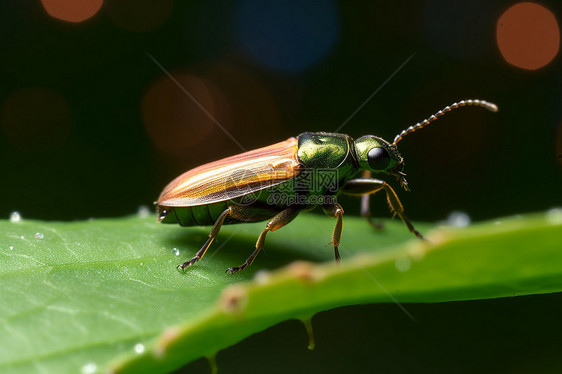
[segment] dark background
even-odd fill
[[[496,102],[501,110],[495,114],[479,108],[462,108],[420,132],[409,136],[399,144],[412,192],[398,192],[412,220],[434,221],[443,219],[453,210],[465,211],[475,220],[541,210],[561,205],[562,164],[561,73],[558,54],[548,65],[534,71],[511,66],[501,55],[496,42],[496,21],[513,2],[466,1],[370,2],[356,1],[303,3],[296,1],[283,4],[227,1],[184,2],[144,1],[107,1],[93,17],[81,22],[67,22],[50,16],[39,1],[1,2],[0,149],[2,159],[1,214],[7,218],[11,211],[19,211],[24,218],[67,220],[133,214],[140,205],[151,205],[166,184],[183,171],[206,162],[241,152],[240,148],[222,131],[170,80],[150,56],[173,75],[246,150],[268,145],[306,131],[335,131],[411,54],[416,54],[340,131],[355,137],[371,133],[392,140],[397,133],[451,103],[468,97]],[[358,214],[358,200],[344,198],[345,213]],[[389,213],[380,196],[374,214],[386,217]],[[559,1],[541,3],[559,16]]]

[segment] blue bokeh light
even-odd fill
[[[289,72],[299,72],[317,63],[327,55],[338,40],[340,31],[340,21],[337,7],[333,1],[321,1],[323,2],[293,0],[280,2],[272,1],[246,0],[241,3],[236,16],[236,37],[246,53],[254,60],[264,67],[274,70]]]

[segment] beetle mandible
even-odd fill
[[[409,190],[404,171],[404,160],[395,146],[405,136],[424,127],[449,111],[463,106],[479,106],[495,112],[498,108],[495,104],[481,100],[463,100],[446,107],[425,120],[408,128],[397,135],[392,143],[373,135],[363,136],[355,140],[345,134],[321,132],[306,132],[282,142],[196,167],[179,176],[165,187],[157,201],[158,220],[164,223],[178,223],[182,226],[213,225],[207,240],[193,258],[177,266],[183,270],[202,258],[224,224],[255,222],[269,220],[258,238],[254,251],[242,265],[228,268],[226,272],[235,273],[249,266],[263,247],[267,233],[278,229],[290,223],[301,211],[308,210],[320,205],[328,216],[336,218],[336,224],[332,236],[332,241],[336,262],[340,259],[338,248],[342,232],[342,218],[344,211],[335,199],[339,193],[363,196],[361,214],[370,220],[369,196],[380,191],[385,191],[391,211],[400,217],[410,231],[419,238],[423,238],[404,214],[403,206],[393,188],[385,181],[371,178],[371,173],[396,177],[404,189]],[[362,177],[356,178],[362,172]]]

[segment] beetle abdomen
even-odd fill
[[[210,204],[186,207],[166,207],[158,206],[159,220],[164,223],[178,223],[182,226],[202,226],[213,225],[220,214],[228,207],[226,202],[220,202],[218,203]]]
[[[284,206],[269,205],[261,199],[256,200],[251,203],[244,203],[235,198],[234,200],[202,205],[186,207],[166,207],[158,206],[159,221],[165,223],[177,223],[183,226],[207,226],[214,225],[219,216],[223,212],[230,206],[235,206],[238,211],[243,211],[244,215],[237,218],[229,217],[225,219],[224,224],[231,224],[249,222],[258,222],[270,219],[276,214],[285,208]]]

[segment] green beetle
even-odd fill
[[[342,232],[342,218],[344,211],[335,199],[339,193],[362,196],[362,215],[369,219],[369,196],[384,189],[391,211],[402,219],[410,231],[418,237],[422,237],[405,215],[403,207],[393,188],[385,181],[371,178],[371,173],[396,177],[404,189],[408,189],[404,171],[404,160],[395,146],[404,136],[425,126],[452,109],[465,106],[479,106],[495,112],[497,105],[481,100],[464,100],[446,107],[427,119],[401,132],[391,143],[377,136],[367,135],[354,140],[346,134],[318,132],[306,132],[282,142],[203,165],[186,172],[175,179],[164,188],[157,202],[158,220],[164,223],[178,223],[182,226],[213,225],[206,242],[193,258],[177,266],[183,270],[202,258],[224,224],[229,224],[269,220],[258,238],[255,250],[242,265],[228,268],[226,272],[235,273],[249,266],[263,247],[267,233],[278,229],[288,224],[303,210],[309,210],[320,205],[326,214],[337,219],[332,236],[332,241],[336,262],[340,259],[338,248]],[[356,178],[362,172],[362,177]]]

